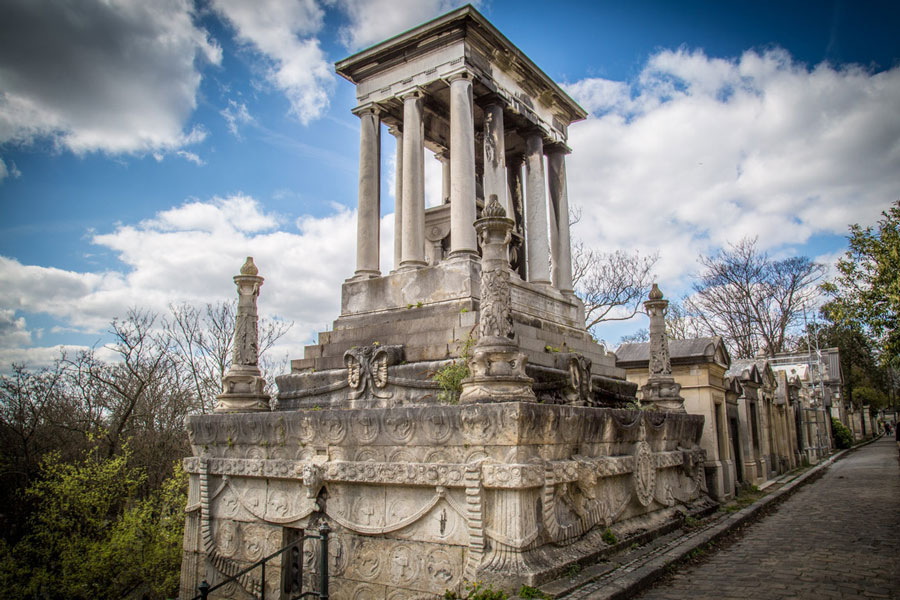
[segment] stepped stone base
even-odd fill
[[[325,519],[334,530],[329,548],[332,598],[405,598],[441,596],[445,590],[461,591],[464,581],[485,580],[505,589],[538,584],[558,576],[561,569],[598,551],[606,527],[620,533],[657,527],[706,499],[703,452],[698,445],[703,417],[658,412],[511,402],[500,404],[457,405],[205,415],[190,418],[189,426],[193,455],[184,462],[191,479],[185,549],[183,587],[205,578],[211,583],[276,550],[300,528],[315,527]],[[268,568],[267,597],[278,597],[279,561]],[[228,590],[231,598],[260,587],[252,574]],[[316,545],[306,547],[306,576],[315,581]]]

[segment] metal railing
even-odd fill
[[[295,555],[296,561],[290,562],[297,565],[296,572],[292,571],[288,577],[283,577],[283,586],[288,597],[292,600],[309,596],[325,600],[329,599],[328,578],[328,536],[331,530],[327,524],[323,523],[318,529],[319,534],[304,534],[279,550],[267,556],[234,575],[212,586],[205,579],[198,587],[199,594],[195,596],[190,600],[207,600],[209,594],[237,580],[258,567],[261,568],[259,600],[266,600],[266,563],[284,553],[290,551]],[[302,582],[303,541],[307,539],[320,539],[319,574],[319,591],[311,591],[303,592],[299,589]],[[296,594],[294,588],[295,584],[298,589]]]

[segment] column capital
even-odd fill
[[[359,117],[360,117],[366,114],[373,114],[379,116],[385,112],[378,104],[374,103],[368,103],[358,106],[351,110],[351,113]]]
[[[487,107],[493,105],[499,105],[505,108],[509,105],[507,99],[498,93],[492,91],[481,95],[476,100],[476,104],[481,107]]]
[[[549,142],[545,141],[544,146],[544,151],[545,155],[561,153],[565,155],[568,155],[572,153],[572,150],[566,144],[558,142]]]
[[[424,89],[418,86],[414,86],[403,90],[396,95],[396,97],[403,101],[410,99],[417,98],[424,98],[426,94]]]
[[[402,129],[396,126],[391,126],[389,127],[388,128],[388,133],[396,138],[402,138]]]
[[[463,67],[459,69],[448,74],[441,78],[449,84],[461,79],[467,79],[474,82],[475,76],[467,67]]]

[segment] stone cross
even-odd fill
[[[247,257],[245,264],[240,268],[240,274],[233,278],[237,288],[239,298],[236,317],[232,364],[223,379],[223,392],[217,396],[216,412],[249,412],[270,410],[269,395],[265,393],[265,383],[258,366],[258,325],[257,298],[264,279],[258,276],[258,270],[251,257]]]
[[[536,401],[532,386],[533,380],[525,374],[526,355],[520,351],[514,339],[513,321],[511,317],[510,274],[508,248],[514,222],[505,216],[505,210],[499,203],[497,196],[492,194],[481,218],[474,222],[480,239],[483,253],[482,260],[480,311],[478,330],[479,338],[474,347],[473,354],[468,362],[470,376],[462,382],[461,403],[477,403],[511,401]]]
[[[668,303],[655,282],[650,292],[648,300],[644,302],[644,306],[650,318],[649,371],[648,382],[641,388],[642,394],[642,405],[648,405],[654,408],[671,412],[685,412],[684,405],[684,400],[680,395],[680,384],[676,383],[672,375],[670,356],[665,321]]]

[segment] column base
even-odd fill
[[[378,270],[357,270],[351,278],[351,280],[368,279],[376,278],[381,276],[381,272]]]
[[[478,256],[477,250],[461,249],[463,250],[455,250],[450,252],[447,257],[447,260],[472,259],[476,259]]]
[[[422,268],[428,266],[427,262],[423,260],[422,261],[417,260],[413,261],[409,261],[401,262],[400,267],[395,272],[404,272],[408,271]]]

